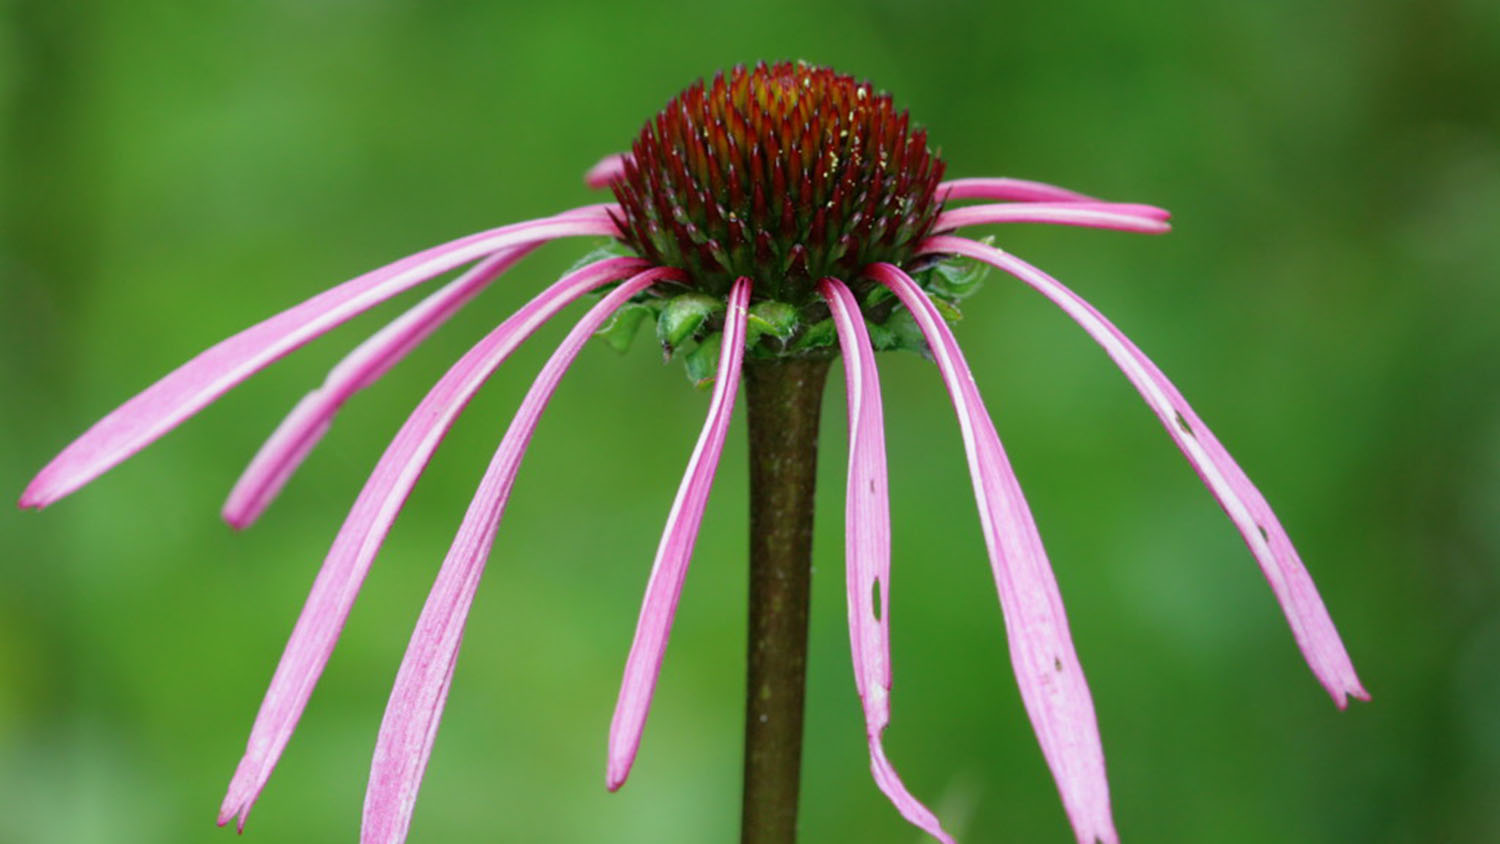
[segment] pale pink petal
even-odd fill
[[[627,154],[623,153],[618,153],[605,156],[587,172],[584,179],[586,186],[592,189],[601,189],[609,187],[611,183],[623,175],[624,171],[624,164]]]
[[[247,527],[258,518],[330,427],[333,418],[352,395],[372,384],[496,277],[541,244],[531,244],[500,252],[485,259],[360,345],[332,369],[321,387],[303,398],[264,444],[235,485],[221,512],[224,519],[237,530]],[[618,211],[617,205],[597,204],[566,211],[551,219],[568,219]]]
[[[1297,642],[1309,666],[1340,708],[1347,705],[1347,696],[1369,699],[1357,677],[1350,659],[1311,578],[1286,533],[1262,495],[1169,380],[1127,337],[1087,302],[1042,271],[1001,250],[959,237],[936,237],[921,245],[924,252],[966,255],[1006,271],[1042,293],[1075,320],[1099,343],[1135,386],[1240,531],[1282,607]]]
[[[603,213],[607,216],[611,214],[618,215],[623,213],[621,207],[615,202],[589,204],[573,208],[555,215],[552,219],[575,219],[581,217],[592,217]],[[618,235],[617,231],[611,235]]]
[[[276,670],[218,817],[221,825],[239,814],[241,829],[250,808],[266,782],[294,728],[335,643],[371,563],[406,498],[436,448],[460,412],[492,372],[535,329],[568,304],[597,287],[645,269],[645,262],[631,258],[611,258],[591,264],[562,278],[504,322],[459,360],[427,394],[388,446],[351,509],[317,577]]]
[[[1048,202],[1088,201],[1096,202],[1101,200],[1063,188],[1040,182],[1008,178],[964,178],[943,182],[938,185],[937,194],[947,201],[978,199],[996,201]]]
[[[608,748],[607,789],[614,791],[624,783],[636,756],[689,563],[729,425],[738,388],[746,332],[751,285],[749,278],[740,278],[730,293],[716,378],[707,416],[668,517],[649,579],[611,725]]]
[[[855,679],[864,710],[872,773],[879,787],[909,822],[946,844],[954,842],[929,809],[909,793],[885,755],[881,737],[890,720],[889,695],[892,684],[889,647],[890,529],[882,405],[874,354],[856,298],[842,282],[825,278],[818,287],[829,307],[838,333],[846,374],[850,448],[846,498],[846,577],[848,618]]]
[[[43,507],[74,491],[155,440],[249,376],[307,342],[369,308],[425,280],[499,250],[569,236],[592,235],[614,236],[618,231],[606,212],[534,221],[474,234],[415,254],[337,286],[213,346],[110,413],[60,453],[32,481],[18,503],[24,507]]]
[[[378,736],[365,801],[361,841],[365,844],[404,842],[453,674],[466,620],[524,453],[537,423],[560,378],[592,335],[621,305],[673,271],[659,267],[640,273],[612,290],[581,319],[550,358],[527,393],[479,485],[420,616],[395,681]]]
[[[1096,202],[1044,203],[1039,202],[978,205],[949,209],[940,214],[934,223],[933,232],[944,232],[968,226],[1009,223],[1038,223],[1080,226],[1155,234],[1170,232],[1170,226],[1166,221],[1169,215],[1165,210],[1146,205]]]
[[[1116,844],[1118,838],[1112,821],[1103,754],[1091,697],[1073,645],[1059,590],[1030,512],[964,358],[946,323],[920,287],[896,266],[875,263],[865,273],[891,289],[913,315],[926,338],[955,405],[1006,627],[1009,647],[1022,698],[1080,844]]]
[[[330,371],[322,386],[305,396],[285,418],[238,479],[222,510],[222,517],[234,528],[242,529],[254,523],[330,427],[332,419],[351,396],[375,382],[492,281],[541,244],[530,244],[492,254],[362,343]],[[595,204],[564,212],[551,219],[569,219],[591,216],[619,209],[613,204]]]
[[[399,317],[356,348],[330,371],[323,385],[303,398],[263,445],[234,486],[222,510],[223,519],[238,530],[247,527],[257,519],[331,425],[332,419],[348,399],[383,376],[386,372],[497,277],[536,247],[524,246],[491,255]]]

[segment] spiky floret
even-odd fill
[[[610,185],[622,208],[621,238],[633,251],[656,264],[681,268],[700,291],[722,297],[741,275],[753,279],[756,300],[773,299],[798,306],[817,301],[816,283],[824,276],[851,278],[871,262],[909,263],[915,246],[929,231],[943,204],[936,194],[944,163],[928,149],[925,130],[911,128],[906,111],[897,112],[889,96],[852,77],[802,63],[761,64],[716,75],[710,84],[699,81],[669,102],[642,130],[624,164],[623,175]]]

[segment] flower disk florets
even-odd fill
[[[618,224],[625,244],[651,262],[682,269],[701,292],[723,297],[739,276],[753,279],[755,300],[771,299],[799,306],[817,300],[816,281],[825,276],[851,278],[872,261],[906,263],[942,208],[936,193],[944,163],[928,149],[925,130],[910,128],[907,112],[896,112],[890,97],[851,77],[801,63],[781,63],[717,74],[710,84],[698,82],[668,103],[643,129],[612,188],[623,212]]]

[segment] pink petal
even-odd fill
[[[459,413],[492,372],[535,329],[568,304],[597,287],[646,268],[645,262],[631,258],[611,258],[591,264],[562,278],[490,333],[445,374],[415,409],[385,451],[347,517],[319,573],[273,677],[218,817],[221,825],[239,814],[241,830],[250,808],[269,777],[300,716],[335,643],[371,563],[402,504],[436,448]]]
[[[560,378],[595,331],[626,301],[675,271],[664,267],[644,271],[613,289],[581,319],[550,358],[528,392],[485,473],[423,609],[396,678],[378,736],[365,802],[362,844],[404,842],[451,681],[466,620],[524,453],[537,423]]]
[[[1170,225],[1164,221],[1170,216],[1167,211],[1147,205],[1094,202],[1072,202],[1068,203],[1017,203],[968,206],[950,209],[939,215],[933,226],[933,231],[949,231],[966,226],[1007,223],[1039,223],[1082,226],[1154,234],[1170,232]]]
[[[1132,342],[1092,306],[1044,272],[1003,251],[959,237],[935,237],[921,245],[924,252],[962,254],[992,264],[1035,288],[1073,318],[1101,345],[1138,390],[1244,537],[1281,605],[1301,651],[1316,676],[1340,708],[1347,706],[1347,697],[1370,698],[1357,677],[1348,655],[1310,576],[1285,531],[1264,498],[1174,386]]]
[[[258,518],[331,425],[332,419],[351,396],[372,384],[497,277],[535,248],[529,245],[493,254],[374,334],[337,364],[329,373],[323,385],[303,398],[257,453],[232,490],[221,512],[224,520],[237,529],[246,528]]]
[[[1080,844],[1114,844],[1118,841],[1111,814],[1103,754],[1091,697],[1073,645],[1059,591],[1028,507],[968,367],[948,327],[920,287],[902,271],[890,264],[875,264],[865,270],[869,276],[890,288],[912,313],[927,340],[956,408],[1005,623],[1012,661],[1024,703]]]
[[[624,783],[636,756],[688,566],[732,414],[740,377],[751,285],[748,277],[737,280],[728,299],[719,364],[708,414],[670,512],[647,585],[610,730],[606,786],[613,792]]]
[[[587,172],[584,179],[586,186],[592,189],[601,189],[609,187],[611,183],[622,176],[624,172],[624,162],[627,156],[623,153],[618,153],[605,156]]]
[[[415,254],[341,284],[213,346],[120,406],[72,443],[35,477],[20,499],[20,507],[43,507],[74,491],[155,440],[249,376],[312,339],[386,299],[432,277],[499,250],[568,236],[617,234],[617,230],[606,213],[532,221],[478,233]]]
[[[939,183],[937,193],[947,201],[978,199],[997,201],[1047,202],[1089,201],[1098,202],[1094,198],[1063,188],[1040,182],[1007,178],[965,178]]]
[[[889,697],[891,686],[889,623],[890,525],[881,396],[874,354],[856,298],[842,282],[825,278],[818,286],[829,307],[837,329],[844,360],[847,386],[850,450],[846,499],[846,575],[848,618],[856,685],[863,705],[873,776],[881,789],[908,821],[946,844],[954,842],[931,811],[909,793],[885,755],[881,737],[890,720]]]
[[[541,244],[530,244],[497,253],[482,261],[364,342],[332,369],[321,387],[304,397],[265,443],[235,485],[223,509],[222,517],[236,529],[246,528],[256,520],[327,431],[334,416],[353,394],[372,384],[499,275]],[[551,219],[571,219],[618,211],[618,206],[608,203],[585,206],[562,213]]]

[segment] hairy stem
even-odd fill
[[[742,844],[791,844],[795,843],[802,742],[813,514],[820,404],[830,360],[785,359],[746,362],[744,373],[749,432],[750,502],[749,627],[747,669]]]

